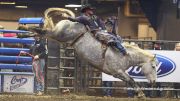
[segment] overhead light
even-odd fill
[[[73,9],[77,11],[78,9],[77,8]]]
[[[13,2],[0,2],[0,4],[5,5],[15,5],[17,3]]]
[[[17,8],[28,8],[28,6],[14,6]]]
[[[73,7],[71,8],[76,7],[74,8],[78,7],[82,7],[82,5],[72,4],[67,4],[69,5],[65,5],[65,7]]]

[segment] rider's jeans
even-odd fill
[[[120,42],[116,42],[116,48],[118,48],[120,52],[123,52],[121,53],[126,54],[126,50],[122,45]]]
[[[33,70],[35,77],[35,79],[34,82],[35,80],[34,87],[35,92],[42,91],[43,93],[44,89],[44,71],[45,63],[45,59],[40,59],[33,61]]]

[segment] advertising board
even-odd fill
[[[157,71],[157,82],[180,82],[179,74],[180,72],[180,61],[179,63],[180,57],[180,51],[170,51],[154,50],[149,51],[152,52],[154,54],[156,54],[156,56],[159,62],[159,64],[156,69]],[[141,74],[141,68],[137,66],[133,66],[135,67],[130,67],[126,72],[132,77],[136,80],[135,81],[143,82],[147,82],[147,80],[144,76],[142,72]],[[102,73],[102,80],[105,81],[122,81],[119,79],[115,78],[112,76],[108,75],[104,73]]]
[[[4,92],[8,92],[23,93],[33,93],[34,85],[34,76],[24,75],[4,75],[4,79],[3,88]]]

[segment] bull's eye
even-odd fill
[[[156,66],[152,66],[153,70],[155,67]]]

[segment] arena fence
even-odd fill
[[[118,95],[122,93],[122,95],[127,93],[127,90],[134,90],[131,88],[129,88],[127,84],[123,82],[113,82],[113,87],[103,87],[102,77],[101,76],[101,72],[89,65],[84,61],[82,59],[78,59],[72,47],[68,47],[67,48],[68,44],[63,44],[59,45],[49,41],[49,45],[47,46],[50,46],[49,51],[48,65],[47,74],[47,89],[48,93],[52,93],[52,90],[56,91],[59,94],[66,92],[66,91],[71,92],[77,93],[81,92],[86,93],[92,95],[102,95],[104,89],[109,88],[113,89],[113,91],[117,93],[118,91]],[[138,46],[144,49],[150,49],[150,50],[154,49],[154,44],[158,44],[162,47],[159,48],[162,50],[174,50],[175,46],[175,44],[180,42],[180,41],[169,41],[159,40],[155,41],[149,40],[130,40],[128,39],[123,41],[131,43],[132,42],[138,44]],[[165,96],[165,91],[177,91],[180,89],[174,89],[174,87],[172,83],[161,83],[161,87],[155,86],[157,87],[151,88],[152,87],[147,87],[146,83],[141,83],[142,86],[142,90],[146,91],[150,90],[157,91],[162,91]],[[56,45],[54,46],[59,47],[59,50],[55,49],[58,54],[54,54],[55,47],[51,47],[51,44]]]
[[[22,56],[20,55],[21,51],[28,52],[30,50],[28,46],[34,43],[34,39],[32,38],[25,38],[7,37],[0,37],[0,41],[1,45],[0,50],[0,83],[0,92],[3,93],[33,93],[34,91],[34,75],[32,72],[32,57],[28,56]],[[13,30],[0,30],[0,32],[3,36],[3,34],[18,33],[24,33],[24,34],[28,33],[27,31]]]

